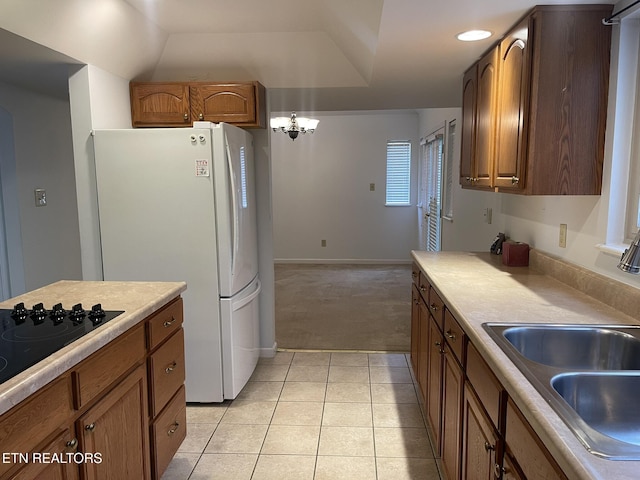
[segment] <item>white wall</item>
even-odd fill
[[[0,105],[12,118],[14,138],[15,170],[15,190],[17,194],[24,270],[24,289],[31,290],[61,279],[81,279],[81,265],[79,253],[79,233],[74,174],[74,162],[71,138],[71,122],[68,101],[43,95],[5,84],[0,84]],[[34,194],[36,188],[46,189],[47,206],[36,208]],[[23,292],[11,291],[12,296]]]
[[[280,132],[271,133],[274,251],[275,261],[404,262],[410,260],[410,251],[418,247],[415,199],[416,160],[419,151],[418,130],[418,117],[416,111],[387,111],[383,112],[330,112],[308,115],[321,120],[315,134],[301,135],[294,141]],[[414,159],[412,205],[407,207],[385,207],[386,145],[387,140],[411,140]],[[272,112],[270,116],[289,116],[291,112]],[[375,183],[375,191],[370,191],[370,183]],[[320,246],[323,239],[328,243],[326,247]]]

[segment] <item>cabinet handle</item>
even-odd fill
[[[494,465],[494,477],[499,480],[500,479],[502,478],[503,473],[506,473],[506,471],[503,467],[502,469],[498,463],[497,463],[495,464]]]
[[[199,120],[204,120],[204,116],[203,113],[200,113],[199,116]]]
[[[519,182],[519,177],[513,176],[512,175],[511,181],[512,185],[518,184]]]
[[[431,311],[435,313],[436,312],[438,311],[438,306],[434,303],[432,303],[429,307]]]
[[[165,373],[169,374],[170,373],[176,368],[177,364],[174,360],[165,370]]]
[[[423,292],[425,292],[426,291],[426,287],[422,285],[420,287],[420,291]]]
[[[417,272],[412,272],[412,278],[417,278],[418,274],[417,276]]]
[[[177,430],[179,428],[179,424],[180,423],[176,422],[172,424],[167,433],[169,437],[170,436],[173,435]]]
[[[86,431],[91,432],[93,432],[95,428],[95,423],[90,423],[84,427]]]
[[[175,321],[175,317],[172,317],[170,321],[165,321],[163,324],[164,327],[170,327]]]
[[[451,332],[451,330],[447,330],[445,333],[446,337],[454,341],[456,340],[456,335]]]
[[[495,450],[495,446],[494,446],[488,443],[490,442],[485,442],[484,445],[485,450],[487,451],[491,451]]]
[[[183,117],[186,122],[189,118],[189,117],[188,113],[185,112],[183,116]]]
[[[66,441],[66,446],[68,449],[75,450],[77,446],[78,442],[76,438],[73,438],[73,439],[67,442]]]

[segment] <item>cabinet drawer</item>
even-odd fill
[[[450,347],[461,366],[465,366],[464,360],[465,360],[464,356],[466,336],[463,330],[448,309],[444,309],[444,334],[446,342]]]
[[[150,317],[147,322],[149,349],[153,350],[161,343],[179,329],[180,329],[183,322],[183,303],[182,298],[177,298],[176,300]]]
[[[151,387],[153,394],[151,398],[151,414],[154,418],[185,381],[184,342],[184,332],[181,328],[161,347],[149,357],[149,367]]]
[[[444,317],[445,304],[433,287],[429,286],[429,292],[428,305],[431,313],[436,321],[439,328],[443,329],[444,325],[443,321]]]
[[[472,343],[470,341],[467,346],[467,361],[466,372],[469,380],[493,424],[494,428],[500,430],[500,408],[503,401],[503,390],[502,386],[489,367],[480,355]]]
[[[74,412],[72,397],[72,385],[70,375],[65,374],[0,417],[0,444],[3,452],[23,453],[31,451],[70,418]],[[15,465],[11,463],[0,462],[0,477]]]
[[[173,398],[167,407],[152,425],[151,430],[152,442],[154,446],[152,453],[152,465],[155,473],[153,478],[160,478],[184,439],[186,435],[186,404],[185,389],[183,385]]]
[[[509,397],[507,402],[506,417],[506,433],[505,442],[508,453],[515,459],[526,478],[553,479],[565,479],[567,478],[542,443],[527,421]]]
[[[85,405],[108,387],[142,360],[145,355],[145,342],[143,325],[139,325],[107,345],[80,364],[73,372],[75,384],[76,400],[76,407],[79,408]]]
[[[412,265],[412,281],[418,288],[420,284],[420,269],[415,262]]]

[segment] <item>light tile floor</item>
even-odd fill
[[[268,480],[388,480],[436,480],[440,478],[416,395],[415,387],[408,365],[408,355],[376,353],[278,352],[273,359],[261,359],[250,381],[234,401],[207,405],[190,404],[187,408],[188,435],[161,480]]]

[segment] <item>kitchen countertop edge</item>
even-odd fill
[[[0,308],[12,308],[15,303],[23,301],[27,304],[34,302],[43,301],[46,308],[51,308],[51,304],[61,301],[65,304],[91,302],[94,298],[99,298],[105,310],[125,310],[122,314],[95,330],[87,334],[0,385],[0,416],[31,395],[63,374],[98,350],[154,313],[185,291],[187,287],[185,282],[129,282],[107,281],[71,281],[63,280],[0,303]]]
[[[615,324],[629,325],[639,323],[635,319],[531,267],[505,267],[498,256],[487,253],[463,252],[436,252],[412,251],[412,257],[464,329],[469,338],[492,369],[518,407],[569,478],[584,479],[637,478],[638,462],[609,460],[591,455],[535,388],[482,327],[485,322]],[[564,313],[566,317],[551,319],[557,313]]]

